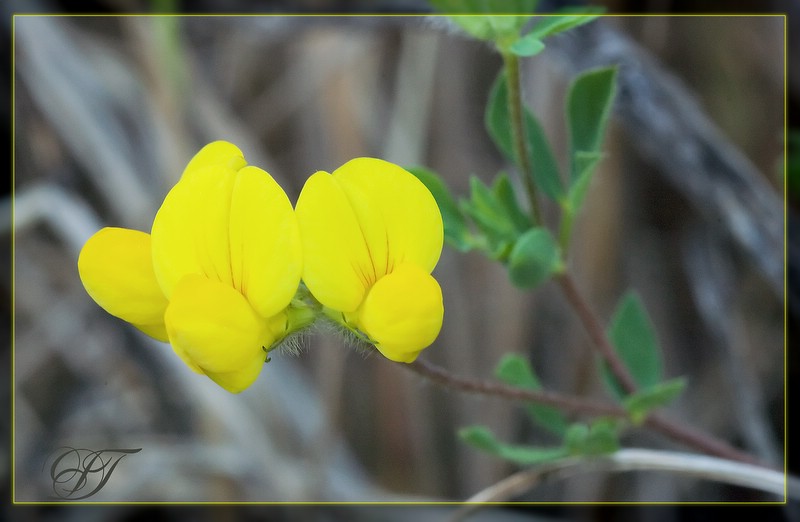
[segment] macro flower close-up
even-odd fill
[[[441,329],[444,311],[440,286],[431,275],[441,253],[443,242],[443,226],[440,211],[430,191],[411,173],[389,162],[372,158],[355,158],[331,173],[319,171],[307,180],[296,205],[305,258],[303,279],[310,292],[326,309],[326,313],[336,321],[368,338],[385,357],[398,362],[412,362],[422,350],[432,344]]]
[[[81,279],[89,295],[109,313],[131,323],[150,336],[170,343],[174,351],[193,371],[206,375],[228,391],[237,393],[248,387],[258,376],[270,350],[297,326],[294,321],[299,315],[287,310],[298,288],[302,266],[302,256],[296,217],[286,194],[267,172],[247,164],[240,150],[230,143],[219,141],[205,146],[189,163],[179,181],[167,195],[154,220],[151,234],[121,228],[104,228],[89,239],[81,251],[78,266]]]

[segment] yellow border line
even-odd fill
[[[11,504],[20,506],[41,505],[83,506],[124,505],[369,505],[392,506],[424,505],[449,506],[478,505],[492,506],[599,505],[692,505],[696,506],[719,505],[785,505],[788,501],[788,376],[788,274],[787,266],[788,216],[787,182],[788,170],[788,46],[787,13],[706,13],[632,14],[602,13],[600,17],[714,17],[781,17],[783,21],[783,69],[784,143],[783,160],[784,242],[784,428],[783,444],[784,460],[784,501],[744,502],[706,501],[694,502],[572,502],[564,501],[558,502],[536,501],[526,502],[402,501],[340,501],[322,502],[256,501],[236,502],[214,501],[68,501],[16,501],[16,495],[15,354],[16,341],[15,294],[15,249],[16,229],[14,221],[15,213],[16,159],[15,149],[16,97],[15,39],[16,18],[45,17],[73,17],[80,18],[103,17],[307,17],[409,17],[454,16],[446,13],[405,13],[401,14],[381,13],[341,13],[319,14],[297,13],[186,13],[125,13],[113,14],[91,13],[13,13],[11,27],[11,171],[11,301],[11,427]],[[492,14],[492,16],[521,16],[517,14]],[[455,16],[477,16],[468,14],[455,14]]]

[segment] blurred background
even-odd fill
[[[456,194],[465,197],[470,174],[487,181],[507,166],[483,129],[483,113],[489,89],[502,64],[491,50],[458,34],[442,17],[267,16],[99,17],[18,16],[13,20],[15,197],[14,202],[14,500],[47,501],[53,485],[42,465],[59,446],[143,449],[125,458],[94,500],[126,502],[417,501],[464,500],[518,469],[466,446],[455,435],[459,427],[486,423],[502,440],[543,445],[557,442],[531,426],[518,404],[443,390],[384,358],[355,351],[324,331],[310,333],[299,356],[275,355],[253,387],[233,396],[187,369],[168,348],[105,313],[87,296],[77,276],[76,257],[84,241],[103,225],[149,230],[155,211],[191,156],[207,142],[223,138],[240,146],[249,162],[270,172],[294,201],[305,179],[316,170],[331,171],[355,156],[376,156],[404,165],[427,165],[441,174]],[[567,149],[562,115],[564,91],[575,71],[619,57],[626,70],[600,165],[574,238],[570,267],[599,315],[606,320],[627,288],[638,290],[650,313],[663,346],[666,375],[688,377],[688,391],[668,412],[780,466],[784,453],[784,288],[783,283],[784,21],[782,17],[657,17],[605,17],[582,31],[554,38],[544,53],[523,63],[524,94],[559,152]],[[460,254],[446,247],[435,273],[444,291],[446,318],[440,338],[422,356],[461,375],[488,378],[503,353],[516,352],[528,356],[548,388],[606,399],[585,332],[554,284],[527,295],[510,285],[504,268],[475,253]],[[514,500],[553,502],[636,501],[756,501],[773,499],[753,491],[652,472],[609,474],[594,472],[546,482]],[[104,511],[27,510],[30,519],[179,519],[182,515],[155,507],[120,505]],[[273,508],[273,519],[405,520],[412,512],[308,508],[300,517],[286,508]],[[538,508],[532,516],[543,519],[626,519],[620,509],[560,505]],[[626,446],[684,449],[652,433],[634,429],[624,437]],[[39,1],[4,4],[8,32],[12,12],[58,13],[61,4]],[[115,12],[148,12],[136,2],[95,1],[86,9]],[[687,507],[674,505],[636,511],[665,520],[688,519]],[[298,11],[283,4],[239,2],[227,12]],[[429,11],[426,3],[389,2],[349,9]],[[528,518],[533,513],[497,508],[474,517]],[[441,520],[445,510],[427,506],[414,517]],[[321,2],[304,2],[299,11],[319,10]],[[666,2],[651,2],[651,11],[667,11]],[[545,219],[555,224],[554,208],[545,209]],[[798,195],[789,195],[793,220]],[[776,507],[769,516],[788,516]]]

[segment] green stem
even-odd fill
[[[524,123],[524,107],[521,99],[519,61],[517,56],[509,52],[502,53],[507,75],[508,105],[515,156],[521,169],[521,178],[527,194],[534,225],[541,225],[542,221],[537,199],[537,191],[533,181],[533,169],[528,151]]]
[[[559,235],[558,240],[562,258],[566,262],[568,254],[574,219],[573,211],[565,208],[562,213],[561,222],[559,226]]]

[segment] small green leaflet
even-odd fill
[[[501,172],[496,179],[492,187],[492,192],[496,200],[503,208],[507,217],[510,221],[517,232],[521,233],[530,228],[532,224],[528,216],[519,205],[514,189],[507,175]]]
[[[627,397],[623,401],[623,405],[628,413],[633,424],[638,425],[644,422],[652,410],[665,406],[669,404],[682,393],[686,385],[686,380],[683,378],[676,378],[656,384]]]
[[[483,250],[492,258],[501,261],[506,260],[518,236],[531,226],[530,220],[519,206],[514,190],[507,176],[501,173],[496,179],[491,189],[478,178],[473,175],[470,179],[471,194],[469,200],[461,200],[460,205],[461,211],[470,218],[482,233],[483,243],[474,246]]]
[[[521,445],[513,445],[500,442],[487,427],[478,425],[460,429],[458,435],[463,440],[476,448],[501,458],[522,465],[530,465],[555,460],[570,455],[566,448],[560,447],[545,448]]]
[[[513,43],[510,48],[510,51],[516,55],[522,57],[530,57],[538,54],[545,49],[545,45],[539,38],[529,34]]]
[[[615,419],[600,418],[587,425],[583,423],[573,423],[567,430],[564,437],[564,446],[571,455],[588,455],[592,456],[613,453],[619,449],[618,433],[622,425]]]
[[[612,317],[608,332],[608,336],[617,353],[631,374],[637,386],[644,389],[654,386],[662,380],[662,365],[660,349],[652,323],[641,300],[635,292],[631,291],[624,295]],[[613,377],[607,368],[605,372],[606,382],[616,397],[621,399],[624,395],[621,387]]]
[[[531,31],[520,38],[510,46],[510,51],[518,56],[525,57],[530,57],[538,54],[545,49],[545,45],[542,40],[548,37],[587,23],[595,19],[600,15],[545,15],[537,18]]]
[[[586,168],[586,158],[591,158],[593,154],[599,153],[609,116],[616,89],[616,67],[607,67],[587,71],[578,76],[573,82],[569,90],[567,98],[567,117],[570,135],[570,155],[572,159],[572,166],[570,179],[574,182]]]
[[[543,283],[554,274],[564,269],[557,244],[548,230],[542,227],[536,227],[529,230],[519,237],[510,254],[508,261],[509,276],[513,284],[520,288],[533,288]]]
[[[605,131],[616,87],[616,69],[612,67],[591,70],[582,74],[575,79],[570,88],[567,99],[567,119],[570,135],[570,179],[566,197],[559,201],[563,211],[563,218],[559,235],[564,249],[567,248],[573,222],[580,211],[592,180],[596,166],[602,157],[600,148]]]
[[[578,173],[577,178],[573,181],[568,190],[566,200],[563,205],[565,211],[574,216],[580,211],[592,180],[595,168],[601,157],[600,153],[577,152],[574,160]]]

